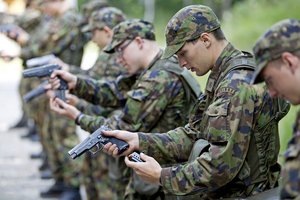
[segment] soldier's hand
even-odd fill
[[[8,28],[4,30],[1,31],[1,33],[5,35],[11,39],[15,41],[21,45],[23,45],[27,43],[30,37],[28,33],[23,29],[17,25],[13,24],[10,24]]]
[[[55,70],[51,75],[49,81],[50,84],[52,89],[58,89],[60,85],[60,80],[57,78],[59,77],[66,81],[69,89],[74,89],[76,85],[77,81],[77,76],[74,75],[66,71],[60,70]]]
[[[128,157],[125,157],[125,162],[127,166],[133,169],[136,173],[136,174],[140,176],[142,180],[143,180],[146,182],[156,184],[160,184],[159,180],[160,180],[161,173],[162,169],[159,163],[152,157],[148,156],[143,153],[140,154],[141,159],[145,162],[134,162],[129,160]]]
[[[66,93],[66,98],[69,105],[76,106],[79,102],[79,98],[76,96],[68,93],[67,95]]]
[[[102,131],[102,133],[106,136],[114,137],[122,140],[128,143],[129,144],[129,148],[120,155],[118,155],[118,149],[116,145],[111,143],[106,144],[102,149],[110,155],[111,155],[115,157],[119,156],[123,156],[131,154],[133,151],[138,150],[139,150],[139,141],[138,134],[136,133],[131,132],[127,131],[116,130],[112,131]]]
[[[80,111],[75,107],[66,103],[60,99],[58,98],[50,98],[50,109],[55,112],[61,115],[68,117],[70,119],[75,120],[76,118],[80,113]]]

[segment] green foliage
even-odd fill
[[[236,3],[231,13],[227,13],[223,18],[223,29],[226,34],[227,38],[237,47],[241,49],[250,50],[257,39],[269,27],[279,20],[287,18],[300,18],[300,14],[299,9],[300,3],[296,0],[287,0],[283,1],[279,0],[247,0]]]

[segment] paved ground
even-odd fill
[[[40,180],[39,175],[38,166],[40,166],[41,162],[40,160],[33,160],[29,157],[31,153],[40,151],[40,147],[39,143],[31,141],[27,139],[21,139],[20,136],[26,133],[25,129],[8,130],[8,127],[15,123],[20,118],[21,114],[20,104],[17,91],[18,83],[20,75],[19,61],[16,61],[8,64],[0,62],[0,200],[17,200],[21,199],[28,200],[36,200],[41,199],[39,196],[39,191],[50,186],[53,182],[53,180]]]

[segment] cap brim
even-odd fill
[[[82,27],[81,30],[83,32],[91,32],[92,28],[91,30],[91,26],[87,25],[86,25]]]
[[[185,43],[186,42],[183,42],[175,45],[167,46],[164,51],[162,57],[162,59],[168,58],[172,56],[176,53],[182,48]]]
[[[268,61],[264,61],[257,65],[257,67],[252,77],[251,84],[256,84],[260,83],[264,81],[261,76],[261,73],[265,66],[266,66],[267,62]]]
[[[105,47],[104,47],[103,51],[107,53],[111,53],[110,54],[115,52],[115,48],[121,44],[125,39],[122,40],[116,39],[114,40],[113,40]]]

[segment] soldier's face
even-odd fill
[[[184,45],[176,54],[178,57],[179,63],[181,67],[184,67],[194,72],[199,76],[203,76],[204,75],[210,70],[211,62],[211,56],[203,41],[200,38],[191,42],[186,42]]]
[[[120,64],[124,66],[128,72],[130,74],[134,74],[136,73],[142,68],[140,64],[140,60],[139,51],[136,40],[135,39],[133,40],[126,40],[122,43],[115,49],[118,54],[118,57]]]
[[[94,29],[92,32],[92,41],[96,43],[101,49],[103,48],[110,42],[111,38],[103,29]]]
[[[45,1],[47,2],[43,3],[41,7],[42,11],[50,15],[56,15],[60,9],[62,5],[62,1]]]
[[[299,58],[294,58],[296,62],[290,63],[292,62],[284,61],[269,62],[261,73],[261,75],[266,83],[270,96],[275,98],[276,97],[282,98],[287,100],[291,103],[295,105],[300,104],[300,90],[299,86],[300,82],[300,63]]]

